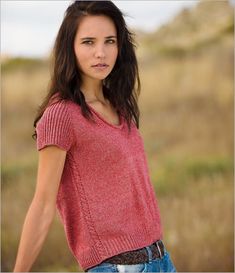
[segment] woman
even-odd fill
[[[122,13],[111,1],[76,1],[69,6],[56,39],[54,50],[54,71],[49,92],[39,111],[34,123],[36,128],[37,148],[39,152],[39,164],[35,194],[24,224],[14,272],[30,270],[42,246],[48,232],[57,208],[63,224],[70,249],[80,266],[87,272],[127,272],[131,271],[142,272],[176,271],[162,241],[162,231],[158,205],[149,176],[143,141],[139,131],[139,112],[137,101],[140,87],[137,64],[132,35],[127,29]]]

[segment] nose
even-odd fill
[[[98,58],[104,58],[105,57],[105,53],[104,46],[102,45],[97,45],[97,47],[95,49],[95,57]]]

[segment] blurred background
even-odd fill
[[[164,231],[164,240],[178,271],[211,272],[234,272],[234,214],[233,153],[234,149],[233,132],[234,21],[234,4],[230,1],[114,1],[117,6],[128,15],[126,19],[131,30],[135,32],[142,88],[139,103],[141,112],[140,123],[140,130],[143,137],[148,160],[150,174],[160,206]],[[49,55],[64,12],[70,1],[1,1],[1,57],[2,119],[2,176],[1,271],[12,271],[15,260],[23,223],[35,189],[38,158],[36,143],[31,136],[34,131],[33,122],[37,109],[46,93],[50,77],[50,68]],[[67,247],[63,227],[57,214],[42,250],[31,271],[44,272],[69,272],[82,271]]]

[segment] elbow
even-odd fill
[[[31,204],[34,210],[36,211],[40,214],[44,221],[45,222],[49,225],[51,224],[55,216],[56,210],[56,204],[50,201],[45,201],[44,199],[38,198],[35,196],[33,199],[32,204]]]

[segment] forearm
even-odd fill
[[[15,266],[13,272],[28,272],[39,254],[49,230],[51,224],[54,216],[54,210],[45,206],[42,202],[38,202],[35,200],[33,200],[30,206],[25,219],[22,232],[18,250]]]

